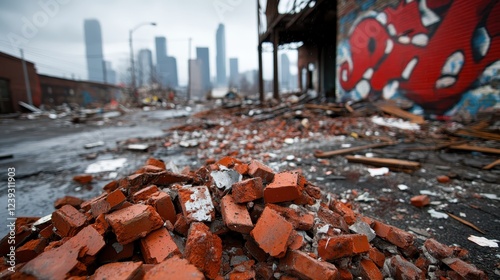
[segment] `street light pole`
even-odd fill
[[[146,22],[139,24],[133,28],[129,31],[129,38],[130,56],[131,70],[132,86],[133,94],[136,95],[136,84],[135,69],[134,56],[132,38],[133,32],[139,28],[143,26],[148,25],[156,26],[156,22]],[[138,95],[134,97],[138,98]]]

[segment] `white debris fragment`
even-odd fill
[[[295,156],[293,155],[288,155],[286,158],[287,161],[291,161],[295,159]]]
[[[212,218],[211,214],[214,210],[214,208],[210,194],[207,187],[201,186],[203,187],[193,187],[189,189],[193,192],[190,196],[190,201],[185,203],[185,207],[186,211],[193,220],[201,222],[206,221],[211,222]]]
[[[447,219],[448,217],[449,216],[445,213],[436,211],[434,209],[430,209],[429,211],[428,209],[428,213],[434,218],[439,219]]]
[[[378,125],[390,127],[394,127],[407,130],[420,130],[420,126],[417,124],[402,120],[403,119],[390,118],[386,118],[375,116],[374,115],[371,119],[373,123],[377,124]]]
[[[495,194],[481,193],[482,196],[489,199],[496,200],[500,200],[500,198]]]
[[[470,235],[468,238],[468,240],[473,242],[481,246],[486,247],[497,248],[499,247],[498,244],[500,241],[495,239],[491,239],[491,240],[484,237],[479,237],[474,235]]]
[[[399,184],[397,187],[402,191],[408,190],[410,188],[408,186],[403,184]]]
[[[366,235],[369,241],[371,242],[376,236],[375,232],[366,222],[359,220],[348,228],[355,233]]]
[[[210,175],[211,175],[215,182],[216,186],[220,189],[226,190],[231,188],[233,184],[242,180],[242,175],[237,172],[237,171],[230,169],[225,169],[227,170],[219,171],[212,171]]]
[[[462,212],[459,213],[460,217],[464,217],[465,219],[466,215],[466,214]]]
[[[294,144],[294,139],[292,138],[286,138],[284,141],[285,144],[290,144],[288,145]]]
[[[103,160],[99,161],[91,164],[87,167],[84,173],[97,173],[104,172],[115,171],[120,168],[126,163],[127,159],[125,158],[117,158],[119,159]]]
[[[420,194],[425,195],[434,196],[438,196],[438,193],[429,191],[430,190],[422,190],[421,189]]]
[[[387,167],[384,167],[380,168],[368,168],[368,171],[372,177],[381,176],[385,175],[385,174],[389,173],[389,169]]]

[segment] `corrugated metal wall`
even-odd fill
[[[435,0],[431,1],[391,0],[338,0],[337,81],[338,95],[342,99],[361,99],[373,97],[383,97],[387,99],[404,98],[416,102],[415,110],[428,114],[451,115],[459,113],[473,115],[483,108],[499,105],[500,97],[500,20],[500,1],[494,0]]]

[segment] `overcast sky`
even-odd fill
[[[133,33],[134,52],[144,48],[150,48],[155,58],[154,36],[163,36],[167,38],[168,55],[177,57],[180,84],[187,84],[187,63],[189,52],[188,38],[192,38],[191,56],[196,57],[196,47],[209,47],[210,57],[211,76],[215,75],[215,36],[218,23],[224,23],[226,31],[226,58],[238,57],[240,72],[257,69],[257,20],[255,0],[144,0],[140,1],[126,0],[0,0],[0,51],[16,56],[20,56],[19,48],[23,48],[27,60],[35,62],[39,73],[70,78],[87,79],[83,21],[92,18],[99,20],[103,39],[103,48],[105,60],[112,62],[114,69],[118,71],[118,75],[125,75],[130,64],[129,37],[129,30],[143,22],[156,22],[158,26],[142,26]],[[272,77],[271,53],[265,53],[264,58],[266,65],[264,69],[264,77]],[[296,56],[289,55],[291,62],[296,61]]]

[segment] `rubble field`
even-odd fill
[[[57,199],[54,204],[56,211],[45,217],[18,217],[16,221],[15,269],[9,269],[8,234],[0,243],[4,262],[0,268],[1,279],[245,279],[493,279],[499,275],[500,254],[497,237],[500,231],[498,211],[498,127],[493,114],[474,123],[425,121],[390,104],[372,106],[309,104],[298,99],[270,108],[236,106],[205,111],[188,118],[186,124],[167,129],[165,137],[136,139],[126,142],[148,146],[141,156],[146,162],[131,173],[105,183],[101,194],[90,199],[68,196]],[[82,174],[74,176],[74,183],[82,185],[97,184],[98,175]],[[180,152],[189,164],[175,162]]]

